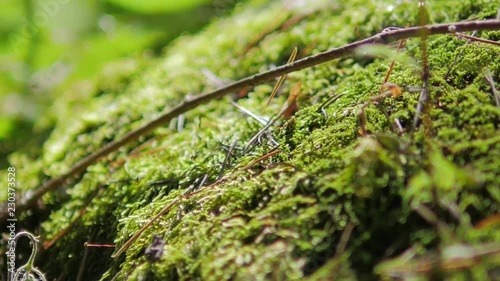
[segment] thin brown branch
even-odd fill
[[[61,185],[68,179],[85,171],[87,167],[93,164],[103,157],[115,151],[124,145],[131,142],[161,126],[168,123],[174,118],[199,106],[250,86],[254,86],[287,74],[353,54],[356,48],[365,45],[377,43],[382,44],[388,44],[403,39],[418,37],[424,32],[428,35],[445,34],[478,30],[500,30],[500,20],[483,20],[481,21],[461,22],[396,29],[380,33],[365,39],[358,41],[292,62],[261,73],[250,76],[210,92],[188,99],[138,128],[131,131],[122,137],[106,145],[79,161],[67,171],[57,177],[46,182],[31,192],[24,195],[16,206],[18,212],[33,208],[38,200],[45,194],[55,189]],[[8,218],[7,208],[2,208],[0,215],[1,220]]]
[[[462,33],[458,33],[454,36],[465,38],[470,40],[484,43],[493,45],[500,46],[500,42],[486,39],[481,38],[473,36],[470,36]]]
[[[395,64],[395,60],[394,58],[391,62],[390,66],[387,72],[383,82],[382,85],[388,82],[390,76],[394,68]],[[400,50],[403,46],[405,42],[405,40],[400,40],[398,46],[396,50],[396,52],[400,51]],[[379,91],[382,92],[382,91],[383,90]]]
[[[115,258],[119,256],[130,247],[131,244],[140,237],[145,230],[154,223],[157,219],[161,217],[165,214],[180,201],[181,197],[178,197],[173,200],[167,205],[145,225],[121,246],[116,252],[112,254],[111,258]]]
[[[429,106],[428,108],[429,92],[428,83],[430,76],[427,47],[427,38],[429,34],[428,30],[423,29],[419,32],[420,34],[420,46],[422,66],[422,73],[421,77],[423,82],[423,88],[420,95],[415,114],[413,124],[413,130],[416,130],[419,125],[421,115],[424,114],[426,115],[428,112]],[[425,1],[421,0],[419,3],[419,24],[423,26],[427,25],[429,17],[427,11],[425,7]],[[430,130],[430,125],[428,121],[428,116],[424,116],[427,120],[424,119],[424,128],[427,134]]]
[[[486,69],[485,73],[485,77],[487,81],[490,86],[492,93],[494,97],[496,106],[499,107],[500,107],[500,92],[496,89],[495,85],[495,81],[494,81],[490,70],[488,69]]]

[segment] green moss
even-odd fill
[[[175,280],[179,279],[292,280],[304,279],[319,280],[338,275],[346,279],[376,279],[374,267],[384,260],[396,257],[412,246],[419,246],[423,256],[454,243],[477,244],[498,241],[498,235],[490,228],[473,228],[475,224],[494,215],[499,206],[500,164],[499,113],[482,73],[485,66],[498,78],[500,63],[496,49],[450,36],[435,36],[428,39],[431,74],[431,128],[410,133],[419,93],[404,91],[400,97],[386,99],[365,108],[369,137],[360,137],[358,112],[361,105],[371,97],[377,95],[390,62],[386,59],[345,58],[291,74],[281,93],[268,107],[264,106],[272,85],[259,85],[237,102],[255,113],[268,118],[280,110],[291,87],[301,81],[300,111],[273,130],[273,137],[280,145],[280,153],[254,163],[274,146],[265,138],[249,154],[242,149],[260,128],[258,123],[239,112],[224,98],[186,113],[181,131],[174,122],[121,149],[92,166],[69,186],[43,197],[51,216],[41,222],[44,241],[66,232],[43,254],[45,262],[39,263],[50,278],[75,279],[83,257],[85,242],[122,245],[166,205],[177,202],[116,260],[109,258],[111,251],[90,247],[83,271],[87,276],[103,276],[101,280]],[[392,1],[346,1],[342,4],[318,1],[318,7],[292,26],[272,31],[254,44],[269,27],[303,13],[305,9],[284,7],[280,1],[266,4],[255,1],[238,7],[232,16],[216,21],[198,35],[180,38],[169,47],[162,58],[144,65],[141,61],[101,82],[79,116],[61,116],[55,131],[45,145],[44,157],[34,164],[36,173],[21,173],[25,189],[45,176],[55,176],[90,152],[146,122],[163,110],[179,103],[185,96],[216,88],[216,84],[205,77],[201,70],[207,69],[223,79],[238,79],[285,62],[294,46],[299,46],[304,57],[372,34],[387,26],[401,26],[415,22],[417,9],[412,2],[393,6]],[[493,4],[483,1],[465,1],[461,4],[433,1],[429,10],[433,21],[440,22],[492,15]],[[412,64],[397,63],[389,81],[400,85],[421,86],[419,71]],[[160,261],[150,263],[143,254],[153,235],[158,234],[166,241],[165,252]],[[422,205],[430,209],[449,230],[436,229],[417,212]],[[419,39],[409,39],[401,52],[420,60]],[[337,247],[347,226],[353,224],[354,228],[344,252],[337,252]],[[495,265],[485,262],[464,271],[479,276]],[[237,138],[237,142],[229,165],[221,172],[229,146]],[[392,124],[397,117],[406,132],[399,136]],[[187,189],[198,189],[205,176],[205,186],[191,196],[181,197]],[[324,108],[319,107],[328,97],[341,94],[336,101]],[[19,154],[12,158],[13,164],[21,166],[27,161]],[[443,274],[458,281],[464,273],[452,271]],[[483,32],[482,36],[497,38],[498,32]],[[434,202],[433,191],[439,195],[439,202]],[[381,274],[392,270],[382,266]],[[458,63],[452,66],[453,60],[459,55]]]

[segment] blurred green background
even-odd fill
[[[137,68],[141,61],[146,63],[161,55],[163,48],[172,40],[181,35],[196,32],[215,17],[223,16],[233,9],[241,1],[233,0],[94,0],[0,0],[0,169],[8,167],[8,154],[21,148],[34,158],[39,154],[41,145],[53,127],[55,118],[62,110],[56,106],[62,99],[66,105],[82,103],[106,85],[106,74],[113,78],[121,75],[128,78]],[[119,91],[119,87],[110,86],[115,91]]]

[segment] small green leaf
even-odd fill
[[[456,168],[454,164],[445,159],[441,154],[437,152],[433,152],[430,158],[433,167],[433,171],[432,176],[434,182],[438,188],[445,191],[449,191],[453,189],[453,188],[457,183],[458,177],[461,172],[460,170]]]
[[[397,52],[396,49],[391,48],[385,45],[377,44],[367,45],[361,46],[355,50],[355,56],[366,57],[383,58],[390,59],[408,66],[413,66],[418,67],[418,64],[411,57],[407,55],[402,52]]]
[[[11,119],[3,117],[1,117],[0,120],[0,140],[6,139],[10,136],[13,126],[13,122]]]
[[[400,141],[397,137],[388,134],[382,133],[375,133],[374,136],[381,146],[390,151],[396,152],[400,152],[402,149],[402,145]]]
[[[425,171],[421,171],[410,179],[407,191],[406,191],[404,196],[407,202],[411,202],[410,201],[418,203],[423,203],[432,201],[431,188],[432,190],[433,183],[432,179]]]

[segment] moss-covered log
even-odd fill
[[[500,59],[498,47],[443,34],[427,38],[430,78],[429,107],[418,130],[411,129],[420,93],[411,90],[422,86],[420,38],[408,39],[395,57],[395,48],[364,50],[382,55],[377,57],[347,57],[290,74],[276,98],[265,106],[274,83],[260,85],[189,111],[170,124],[115,152],[91,167],[82,175],[43,197],[43,208],[23,214],[24,220],[36,226],[46,249],[36,263],[50,279],[75,280],[79,273],[86,280],[365,280],[414,276],[452,280],[485,280],[498,278],[500,175],[500,111],[484,74],[487,68],[499,87]],[[312,1],[253,1],[237,6],[233,14],[213,22],[197,35],[181,37],[169,46],[161,58],[149,61],[128,60],[112,66],[116,72],[99,82],[87,104],[71,105],[61,116],[38,161],[29,162],[21,152],[11,155],[11,164],[17,168],[19,188],[26,190],[60,174],[84,156],[141,125],[189,96],[209,91],[223,84],[284,64],[295,46],[302,57],[368,37],[388,27],[418,24],[418,1]],[[428,1],[427,9],[431,24],[496,17],[498,2],[470,1]],[[298,111],[291,111],[255,142],[248,143],[264,125],[238,110],[231,101],[259,116],[264,122],[280,112],[291,90],[301,84],[297,101]],[[164,213],[122,254],[112,259],[113,248],[84,248],[84,242],[121,246],[163,209]],[[381,85],[394,57],[397,61],[388,81],[402,89],[401,95],[366,103],[372,97],[380,94]],[[161,256],[148,249],[155,234],[165,242]],[[364,104],[367,136],[360,136],[359,110]],[[474,36],[498,42],[500,31],[484,31]],[[325,101],[333,97],[337,98],[325,106]]]

